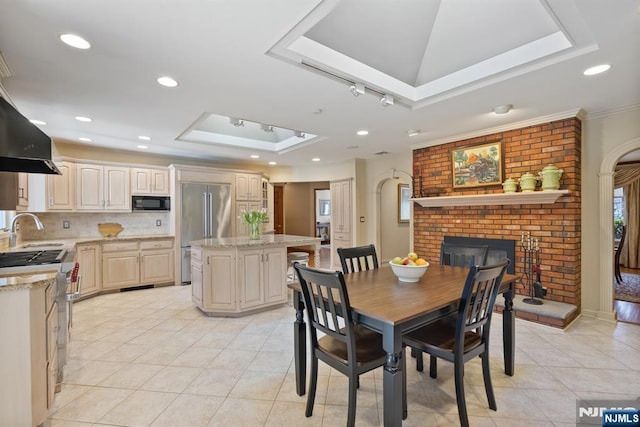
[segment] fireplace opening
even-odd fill
[[[448,236],[444,236],[444,243],[478,246],[485,245],[489,247],[489,249],[486,263],[489,265],[496,264],[507,258],[511,261],[507,269],[507,273],[515,274],[515,240],[496,239],[492,239],[472,237]]]

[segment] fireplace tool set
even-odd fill
[[[547,289],[543,287],[540,280],[541,276],[540,257],[539,239],[533,239],[530,232],[523,232],[521,236],[521,246],[524,252],[524,272],[522,280],[523,285],[529,289],[529,298],[523,298],[524,303],[536,305],[542,305],[543,301],[536,298],[542,298],[547,294]],[[534,279],[535,272],[535,281]]]

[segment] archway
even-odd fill
[[[613,177],[616,165],[619,159],[626,154],[635,150],[640,149],[640,138],[635,138],[617,146],[606,153],[603,159],[599,175],[600,219],[600,231],[599,235],[600,243],[600,259],[613,261],[613,246],[604,242],[613,242]],[[600,266],[599,289],[599,305],[597,315],[598,317],[615,320],[615,313],[613,309],[614,292],[613,281],[613,262],[602,262]]]
[[[404,171],[393,169],[388,170],[390,171],[380,174],[374,181],[374,194],[375,206],[374,210],[375,238],[375,244],[378,251],[378,256],[381,262],[385,262],[385,256],[382,245],[384,245],[384,234],[388,232],[389,224],[385,224],[384,221],[390,221],[390,216],[393,216],[395,222],[395,218],[397,206],[397,184],[401,183],[408,184],[411,192],[411,175]],[[411,238],[413,234],[413,214],[411,209],[411,217],[408,225],[407,236],[407,245],[402,249],[396,249],[409,252],[413,249],[413,242]],[[389,198],[389,189],[395,189],[393,200],[386,200],[385,197]],[[395,228],[397,222],[390,226]],[[394,252],[393,256],[399,256]]]

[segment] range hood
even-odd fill
[[[22,115],[4,98],[0,97],[0,171],[37,173],[44,174],[62,174],[52,161],[51,139]]]

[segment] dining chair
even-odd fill
[[[615,248],[614,265],[615,278],[617,283],[619,284],[623,282],[620,270],[620,256],[625,242],[626,234],[626,226],[622,226],[621,233],[621,238],[618,244]]]
[[[495,411],[497,407],[491,382],[489,360],[489,339],[492,314],[500,283],[510,261],[506,258],[502,263],[490,266],[472,266],[467,276],[457,311],[454,315],[434,322],[403,335],[403,344],[418,350],[417,370],[422,372],[422,351],[430,354],[430,377],[437,378],[437,357],[453,363],[457,404],[461,426],[469,426],[464,389],[464,364],[477,356],[481,356],[484,381],[489,407]]]
[[[318,270],[295,263],[294,268],[297,273],[309,319],[310,331],[309,335],[311,351],[310,383],[305,414],[306,418],[312,416],[317,384],[318,368],[318,359],[322,361],[348,377],[349,383],[347,426],[355,426],[355,417],[358,376],[384,365],[387,355],[382,346],[382,335],[374,331],[354,323],[347,290],[342,272],[334,271]],[[403,394],[404,415],[406,413],[406,390]],[[403,370],[405,367],[405,360],[402,356]],[[318,339],[318,333],[325,335]],[[344,323],[344,327],[340,327],[340,323]]]
[[[440,262],[441,265],[448,265],[464,267],[470,267],[474,265],[485,265],[489,248],[487,245],[477,246],[446,243],[441,243]]]
[[[337,250],[340,260],[344,275],[358,271],[374,269],[379,268],[378,260],[375,247],[372,243],[370,245],[348,248],[338,248]]]

